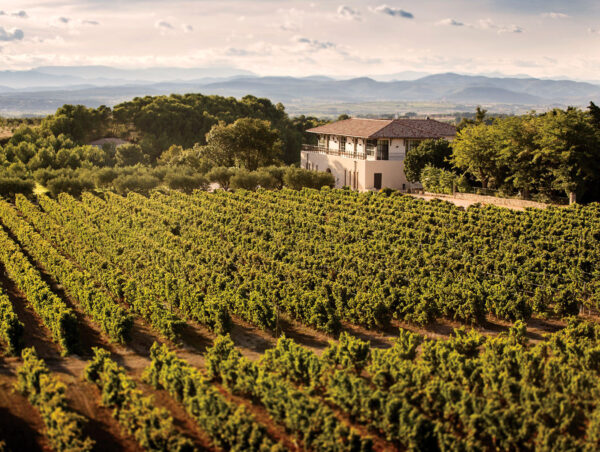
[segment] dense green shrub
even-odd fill
[[[75,177],[63,176],[59,176],[52,179],[47,182],[46,186],[52,195],[56,196],[60,193],[67,193],[78,198],[84,191],[94,190],[95,186],[93,182],[83,176]]]
[[[215,167],[208,172],[206,176],[210,182],[218,183],[221,188],[225,190],[229,190],[230,181],[234,174],[234,172],[232,169],[224,167]]]
[[[241,169],[236,171],[230,180],[230,187],[233,189],[243,189],[253,191],[257,189],[260,183],[260,179],[256,172],[250,172]]]
[[[204,176],[200,175],[178,174],[170,173],[165,176],[165,181],[168,187],[175,190],[179,190],[185,193],[190,193],[194,190],[198,189],[205,190],[208,188],[208,180]]]
[[[439,193],[452,194],[456,184],[457,176],[452,172],[429,165],[428,165],[423,168],[420,176],[423,187],[426,192]]]
[[[4,177],[0,176],[0,196],[13,197],[17,194],[31,195],[33,191],[35,185],[32,180],[23,179],[16,177]]]
[[[155,188],[160,184],[160,180],[155,177],[148,175],[141,174],[139,175],[122,175],[113,180],[113,185],[117,193],[124,194],[129,192],[146,193]]]
[[[284,185],[289,188],[298,190],[304,188],[312,188],[319,189],[322,187],[327,186],[331,187],[335,185],[335,180],[332,174],[327,172],[322,172],[303,169],[301,168],[289,167],[286,171],[283,177]]]

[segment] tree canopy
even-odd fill
[[[408,181],[412,182],[416,182],[420,180],[422,171],[428,164],[438,168],[450,169],[451,165],[449,160],[452,155],[452,147],[448,141],[444,139],[434,140],[423,140],[416,148],[412,149],[407,153],[404,164],[404,170]]]
[[[206,138],[207,144],[204,148],[204,156],[222,166],[235,166],[245,168],[249,170],[255,170],[261,166],[267,166],[275,163],[281,155],[282,143],[277,132],[268,121],[248,118],[242,118],[229,125],[221,123],[212,127]]]

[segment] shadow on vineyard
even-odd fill
[[[17,415],[4,407],[0,407],[0,433],[8,450],[25,450],[35,452],[40,452],[44,450],[40,444],[43,440],[43,433],[40,431],[41,423],[37,425],[34,423],[25,421],[23,417]],[[2,390],[10,390],[5,386],[9,386],[2,383]],[[21,402],[26,404],[24,398]]]

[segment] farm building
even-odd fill
[[[336,187],[348,186],[359,191],[380,189],[384,187],[402,190],[408,190],[418,186],[408,182],[404,173],[404,160],[407,153],[425,139],[444,139],[453,140],[456,134],[456,128],[449,124],[429,119],[368,119],[351,118],[307,130],[318,135],[318,145],[303,145],[301,153],[301,167],[308,169],[331,172],[335,178]]]

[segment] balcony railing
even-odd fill
[[[312,152],[329,155],[345,157],[356,159],[360,159],[364,160],[367,159],[367,155],[363,153],[354,152],[342,151],[338,149],[331,149],[326,147],[313,145],[308,145],[304,144],[302,147],[302,151]]]
[[[367,147],[365,153],[342,151],[338,149],[333,149],[322,146],[304,144],[302,147],[302,151],[312,152],[329,155],[345,157],[364,160],[368,159],[373,160],[390,160],[389,151],[379,150],[375,147]],[[392,158],[392,160],[398,160],[398,158]]]

